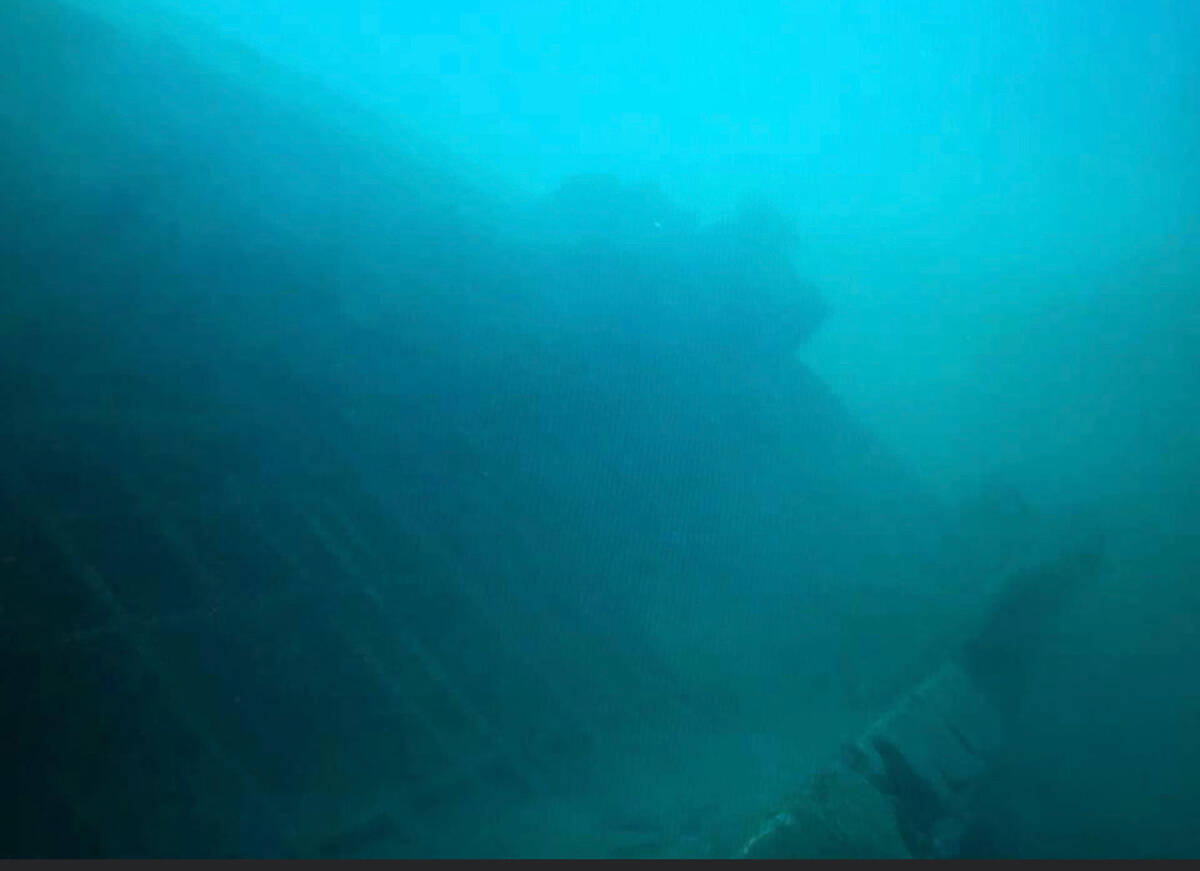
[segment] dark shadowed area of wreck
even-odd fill
[[[946,653],[986,584],[960,582],[968,549],[956,546],[943,513],[795,355],[825,314],[820,297],[789,265],[787,221],[756,205],[709,226],[689,219],[655,193],[602,177],[570,180],[548,204],[510,205],[417,141],[217,40],[101,20],[50,0],[9,0],[0,11],[0,331],[0,553],[5,795],[0,854],[57,856],[702,855],[733,853],[753,821]]]

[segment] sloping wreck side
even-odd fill
[[[4,855],[448,854],[506,849],[445,821],[483,794],[515,801],[569,787],[572,765],[605,752],[622,729],[738,715],[739,692],[776,699],[824,661],[814,655],[857,601],[882,601],[929,560],[936,510],[787,349],[804,336],[813,308],[761,343],[753,324],[779,325],[774,267],[744,239],[726,240],[717,287],[692,243],[595,242],[518,247],[491,230],[487,199],[340,106],[309,96],[294,106],[257,82],[282,75],[241,54],[239,76],[203,65],[170,39],[152,40],[46,0],[13,0],[0,8],[0,149],[3,335],[0,339],[0,573],[7,596],[3,616],[6,802],[0,844]],[[739,291],[749,274],[768,295],[710,299],[704,318],[668,288]]]

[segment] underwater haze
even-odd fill
[[[9,0],[0,11],[0,633],[7,789],[0,856],[331,856],[714,857],[739,855],[807,784],[949,662],[974,661],[981,687],[1026,667],[992,724],[1006,741],[935,837],[926,772],[901,767],[905,789],[878,789],[900,809],[902,852],[919,856],[1200,856],[1200,703],[1194,690],[1200,635],[1200,8],[1183,1],[673,3],[318,0]],[[1054,589],[1020,586],[1077,563],[1089,567]],[[840,854],[871,855],[868,836]]]
[[[547,3],[301,3],[173,0],[165,5],[191,15],[434,139],[514,192],[543,195],[572,173],[603,172],[654,184],[704,217],[727,211],[748,195],[765,195],[800,224],[799,260],[838,311],[808,355],[814,366],[939,492],[960,499],[994,473],[1058,503],[1086,496],[1119,455],[1142,454],[1136,477],[1187,473],[1185,458],[1171,453],[1149,464],[1144,438],[1169,440],[1188,424],[1196,310],[1188,278],[1195,275],[1199,129],[1200,15],[1182,0],[1023,3],[939,1],[733,4]],[[1122,381],[1131,368],[1153,379],[1155,390]]]

